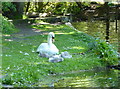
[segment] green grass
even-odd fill
[[[95,48],[100,46],[98,45],[100,44],[107,44],[105,43],[100,42],[96,42],[95,38],[84,33],[80,32],[79,33],[75,31],[69,27],[65,25],[56,25],[58,26],[47,24],[49,25],[36,25],[31,27],[38,29],[39,29],[42,31],[54,32],[56,36],[55,39],[55,43],[54,43],[58,48],[61,51],[59,52],[67,51],[71,54],[73,55],[74,56],[70,59],[66,59],[62,62],[58,63],[50,63],[47,58],[42,58],[37,56],[39,55],[33,51],[37,51],[36,50],[40,43],[47,42],[47,34],[42,35],[38,35],[27,37],[22,38],[21,40],[9,41],[8,41],[4,39],[9,39],[13,37],[3,37],[3,48],[2,65],[3,75],[6,75],[6,77],[2,80],[4,85],[5,84],[17,86],[39,86],[42,84],[48,84],[46,83],[51,82],[54,80],[61,79],[61,77],[49,77],[48,79],[48,74],[53,74],[64,73],[68,72],[81,70],[90,69],[97,67],[105,67],[107,63],[112,64],[110,63],[114,64],[117,63],[117,58],[118,57],[114,56],[113,60],[109,59],[110,57],[105,55],[101,55],[104,57],[100,58],[101,53],[96,53],[103,48],[99,49]],[[90,46],[90,43],[96,44],[96,46]],[[110,60],[103,61],[103,60],[107,58]],[[80,55],[79,53],[85,53],[84,55]],[[107,46],[104,47],[108,47],[108,43]],[[94,50],[98,50],[97,52]],[[106,54],[109,55],[110,53]],[[74,55],[72,54],[76,54],[77,55]],[[92,50],[89,49],[93,48],[92,49]]]

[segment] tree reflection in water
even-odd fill
[[[85,22],[73,22],[72,25],[78,30],[86,33],[95,37],[99,37],[98,38],[106,40],[106,25],[105,21],[95,21],[87,22],[83,21]],[[113,44],[115,47],[118,47],[118,33],[116,33],[116,26],[115,28],[116,23],[114,22],[110,22],[109,33],[109,43]]]

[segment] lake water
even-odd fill
[[[106,35],[106,25],[105,21],[89,21],[91,22],[87,21],[82,22],[84,21],[80,22],[73,22],[72,25],[78,30],[93,36],[95,37],[99,37],[100,39],[107,40],[105,39]],[[110,22],[109,35],[109,42],[115,46],[116,47],[118,47],[118,31],[116,31],[116,26],[114,25],[117,23],[113,22]],[[119,25],[120,20],[119,22],[118,20],[118,25]],[[117,28],[118,29],[120,29],[119,26]]]

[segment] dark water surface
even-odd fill
[[[72,25],[78,30],[93,36],[96,37],[101,38],[99,39],[107,40],[105,39],[106,35],[106,25],[105,21],[92,21],[88,22],[90,21],[87,21],[83,22],[73,22]],[[118,33],[118,29],[120,29],[119,26],[117,28],[117,32],[116,29],[116,25],[115,24],[117,23],[113,22],[110,22],[109,35],[109,43],[113,44],[115,47],[118,47],[118,40],[119,34]],[[118,21],[118,24],[119,24],[120,21]]]

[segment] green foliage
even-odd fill
[[[118,64],[118,53],[116,49],[110,44],[105,42],[105,41],[98,38],[95,38],[84,33],[81,33],[81,35],[78,35],[78,33],[73,35],[76,36],[76,39],[79,37],[81,41],[85,42],[88,46],[88,51],[87,49],[86,53],[90,53],[90,54],[98,56],[100,59],[99,61],[101,61],[101,64],[109,65],[113,65]]]
[[[67,11],[68,13],[72,13],[74,15],[80,12],[81,8],[80,9],[76,3],[69,3],[68,10]]]
[[[41,3],[43,4],[43,5],[39,7],[37,2],[36,4],[35,4],[31,2],[30,5],[28,13],[29,12],[39,12],[37,11],[38,9],[36,8],[42,8],[40,12],[45,13],[47,13],[49,17],[49,13],[51,15],[64,15],[69,13],[73,13],[74,14],[79,13],[79,12],[81,8],[79,8],[77,4],[74,2],[54,2],[56,3],[51,2],[53,3],[49,2],[46,6],[46,2]],[[26,2],[24,10],[25,8],[26,10],[27,4]]]
[[[8,18],[4,17],[5,16],[0,15],[0,20],[1,18],[0,22],[2,25],[1,26],[2,30],[1,28],[2,33],[7,34],[13,33],[19,31],[14,27],[13,23],[8,21]]]
[[[89,43],[89,45],[90,49],[88,49],[95,53],[95,55],[97,55],[101,58],[101,62],[103,62],[107,64],[108,65],[112,65],[116,63],[117,65],[118,61],[118,53],[115,49],[111,44],[107,43],[103,40],[101,40],[97,38],[97,39],[94,40],[96,41]]]
[[[60,3],[56,3],[54,13],[56,15],[62,15],[66,14],[69,7],[69,3],[67,2],[62,3],[64,2],[62,2],[58,2]]]
[[[10,10],[15,11],[16,11],[16,8],[14,4],[10,2],[2,2],[2,10],[3,12],[12,11]]]

